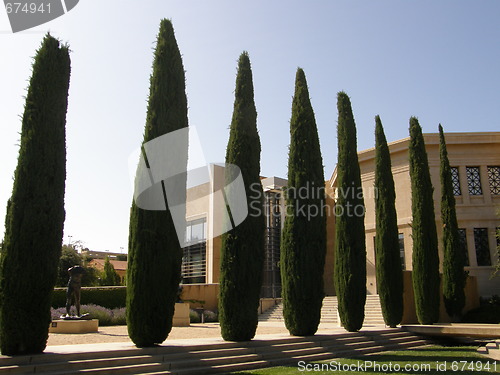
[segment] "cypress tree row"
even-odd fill
[[[433,187],[431,181],[426,150],[421,128],[416,117],[410,117],[410,134],[409,155],[410,173],[412,192],[412,229],[413,249],[412,262],[413,271],[412,275],[417,317],[421,324],[432,324],[438,321],[440,296],[439,291],[439,265],[438,248],[433,196]]]
[[[182,250],[179,243],[170,211],[164,196],[165,210],[152,211],[139,208],[134,201],[131,208],[129,232],[127,283],[127,318],[128,332],[131,339],[138,347],[154,346],[163,342],[167,337],[172,327],[172,321],[178,288],[181,278],[181,270]],[[144,143],[168,133],[188,126],[184,70],[171,21],[164,18],[161,22],[154,55],[153,70],[150,80],[150,91],[144,137]],[[185,180],[176,187],[180,192],[187,190]],[[187,157],[186,160],[176,160],[176,163],[185,163],[187,169]],[[161,188],[165,193],[165,183],[161,182]]]
[[[439,124],[440,144],[440,172],[441,194],[441,215],[443,230],[443,248],[444,252],[443,265],[443,293],[445,308],[452,321],[458,321],[461,316],[462,310],[465,305],[465,294],[464,290],[466,282],[467,275],[464,269],[466,258],[460,242],[453,190],[451,170],[448,157],[445,139],[442,126]]]
[[[249,214],[243,222],[222,236],[219,308],[219,316],[223,340],[234,341],[243,341],[250,340],[254,337],[258,322],[258,310],[262,277],[264,253],[264,239],[265,219],[263,211],[263,192],[260,180],[260,159],[261,145],[256,123],[257,115],[254,101],[254,97],[251,66],[248,52],[244,52],[239,56],[233,115],[230,130],[230,135],[226,153],[226,163],[235,165],[240,168],[246,191]],[[230,183],[234,178],[232,169],[226,168],[226,184]]]
[[[293,99],[290,126],[291,135],[288,165],[288,185],[286,190],[287,212],[282,235],[280,261],[282,285],[283,311],[286,327],[292,335],[303,336],[312,335],[316,332],[320,321],[322,301],[324,296],[323,277],[326,249],[326,225],[323,164],[314,113],[311,105],[304,71],[299,68],[296,73],[295,92]]]
[[[334,271],[335,284],[338,301],[338,311],[342,325],[346,330],[351,332],[358,331],[362,326],[364,319],[364,308],[366,300],[366,254],[364,220],[365,209],[357,151],[356,128],[349,97],[343,92],[339,92],[337,105],[338,109],[338,148],[337,181],[338,196],[335,208],[336,224],[335,266]]]
[[[46,348],[50,320],[51,294],[56,281],[61,248],[65,215],[64,206],[66,163],[65,129],[70,75],[70,60],[68,46],[62,46],[58,40],[47,34],[44,39],[35,57],[23,115],[20,148],[12,195],[7,205],[5,232],[0,264],[0,348],[3,355],[14,355],[40,353]]]
[[[380,117],[376,115],[375,119],[376,123],[375,134],[376,141],[375,168],[375,187],[376,191],[375,198],[376,228],[376,274],[379,296],[385,324],[393,328],[402,321],[403,309],[403,279],[400,255],[397,220],[395,201],[396,197],[393,176],[391,170],[391,162],[389,150]]]

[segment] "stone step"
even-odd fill
[[[479,353],[489,357],[495,360],[500,361],[500,340],[495,340],[497,341],[490,342],[488,343],[484,346],[478,348],[477,351]]]
[[[96,368],[88,368],[90,369],[83,368],[78,370],[72,371],[67,371],[67,370],[56,372],[48,372],[44,374],[51,375],[68,375],[89,374],[96,375],[119,374],[141,374],[153,371],[157,372],[162,371],[168,371],[168,364],[162,363],[148,363],[146,364],[137,364],[133,365],[119,366]]]
[[[161,355],[152,356],[146,355],[138,355],[136,356],[129,356],[110,358],[97,358],[81,360],[72,360],[65,362],[64,367],[69,372],[73,370],[98,368],[109,368],[117,366],[123,366],[145,364],[158,362],[162,362],[163,356]],[[34,366],[34,372],[37,373],[56,371],[60,369],[61,365],[60,363],[44,363]]]
[[[258,361],[235,363],[231,364],[221,365],[210,367],[197,368],[191,369],[191,368],[178,371],[172,371],[166,374],[185,375],[208,374],[218,374],[226,372],[235,372],[260,368],[269,366],[269,362],[262,360]]]
[[[171,371],[174,371],[182,369],[190,368],[205,367],[213,367],[221,365],[228,365],[236,363],[257,361],[260,360],[260,356],[255,353],[249,354],[235,356],[231,356],[219,357],[221,356],[211,357],[199,358],[195,360],[192,359],[179,361],[170,362],[167,368]]]
[[[427,345],[426,341],[415,335],[398,329],[334,334],[320,334],[309,337],[287,337],[265,340],[260,339],[242,343],[228,342],[183,346],[162,346],[144,349],[127,349],[88,353],[62,354],[51,354],[35,356],[24,356],[31,358],[31,363],[26,363],[26,358],[18,356],[25,364],[15,366],[11,363],[0,367],[0,374],[24,374],[33,373],[50,375],[95,374],[203,374],[229,372],[296,362],[300,360],[316,360],[337,358],[354,354],[358,355],[378,352],[386,350]],[[9,362],[10,357],[3,357],[4,362]]]
[[[366,297],[365,310],[365,316],[364,325],[385,325],[380,304],[379,295],[369,295]],[[337,297],[334,296],[324,297],[322,308],[320,322],[325,323],[338,323],[337,312]],[[282,302],[273,306],[269,309],[259,316],[259,321],[269,321],[273,322],[280,321],[284,321],[283,314],[283,307]]]

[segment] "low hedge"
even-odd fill
[[[477,323],[492,324],[496,324],[500,323],[500,306],[492,305],[484,305],[477,308],[466,313],[462,320],[462,323]]]
[[[497,294],[488,299],[481,298],[480,303],[481,301],[480,307],[470,311],[466,313],[461,322],[468,323],[481,323],[500,324],[500,298]]]
[[[81,304],[90,305],[88,304],[98,305],[110,309],[121,308],[126,306],[126,286],[112,286],[110,287],[82,287],[81,292]],[[67,288],[55,288],[55,289],[52,295],[52,307],[56,309],[60,307],[64,307],[66,304],[66,292]]]

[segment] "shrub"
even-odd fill
[[[288,160],[288,184],[285,191],[286,203],[286,216],[282,233],[280,263],[282,287],[283,313],[286,327],[292,335],[304,336],[315,334],[320,321],[322,301],[324,296],[323,273],[326,249],[326,225],[323,164],[314,112],[310,100],[305,73],[299,67],[296,73],[295,86],[290,123],[290,142]]]
[[[104,270],[102,274],[101,285],[106,286],[116,286],[121,285],[121,280],[113,265],[112,265],[108,256],[106,256],[104,267]]]
[[[498,306],[500,307],[500,296],[498,295],[493,295],[490,299],[485,302],[489,304],[489,305]]]
[[[261,146],[256,123],[256,110],[254,100],[252,73],[248,53],[243,52],[240,56],[236,81],[234,108],[230,129],[230,134],[226,152],[225,163],[236,165],[240,168],[247,197],[248,210],[252,213],[230,231],[222,235],[222,241],[220,253],[220,284],[219,302],[221,333],[223,339],[229,341],[245,341],[250,340],[254,337],[258,322],[258,310],[262,280],[262,273],[264,257],[264,238],[265,222],[262,208],[263,200],[263,193],[260,181],[260,158]],[[228,186],[236,177],[234,168],[225,168],[225,181]]]
[[[99,326],[107,326],[112,325],[112,311],[104,307],[92,304],[87,305],[81,305],[81,313],[84,314],[88,313],[92,319],[99,319]]]
[[[102,306],[111,309],[125,307],[126,303],[126,287],[85,287],[81,289],[81,304],[92,304]],[[52,298],[52,307],[56,308],[66,305],[66,288],[56,288],[53,293]]]
[[[47,34],[37,52],[32,65],[33,71],[27,92],[21,129],[18,162],[14,175],[12,194],[6,205],[5,230],[0,265],[0,349],[3,355],[21,355],[42,353],[46,346],[50,316],[50,296],[56,282],[58,262],[60,257],[65,214],[64,201],[66,170],[66,152],[65,131],[70,73],[69,47]],[[2,190],[6,188],[7,182],[2,180]]]
[[[199,314],[195,310],[191,309],[190,312],[190,323],[199,323],[201,322],[201,318]]]
[[[413,243],[412,266],[412,277],[417,317],[420,324],[433,324],[439,320],[440,288],[438,245],[433,198],[433,188],[429,168],[428,158],[423,135],[417,118],[411,116],[410,124],[409,163],[410,167],[412,214],[412,237]]]
[[[129,336],[137,347],[150,347],[163,342],[171,331],[178,286],[181,280],[182,251],[177,236],[172,215],[164,199],[165,210],[148,210],[140,208],[133,200],[130,212],[127,281],[127,322]],[[162,19],[154,53],[153,70],[150,79],[150,90],[143,143],[188,126],[187,107],[187,99],[185,89],[185,78],[181,55],[176,41],[171,20]],[[161,183],[164,192],[174,188],[179,201],[185,199],[186,181],[184,174],[177,174],[175,179],[170,179]],[[182,143],[176,145],[176,165],[187,169],[187,153],[188,147],[187,138]],[[173,172],[167,162],[164,171]],[[143,155],[140,160],[145,160]]]
[[[127,308],[123,307],[121,308],[117,308],[112,310],[112,316],[111,325],[126,325],[126,309]]]
[[[403,311],[403,278],[398,235],[397,216],[395,206],[396,197],[393,176],[391,170],[391,158],[380,116],[375,116],[376,126],[375,134],[376,142],[375,169],[375,187],[376,227],[375,250],[376,279],[378,286],[379,297],[384,320],[387,326],[394,327],[401,322]]]
[[[110,309],[100,306],[93,304],[87,305],[81,305],[81,314],[89,313],[92,319],[99,319],[99,326],[126,325],[126,310],[124,307],[120,308]],[[51,316],[52,320],[60,319],[61,315],[66,314],[66,310],[64,306],[56,309],[52,308],[51,311]],[[72,311],[74,313],[74,307]]]
[[[366,295],[366,253],[364,215],[364,202],[359,163],[357,153],[357,141],[356,128],[350,100],[347,94],[340,91],[337,96],[338,122],[337,130],[338,147],[337,181],[339,194],[335,206],[336,217],[335,224],[335,247],[334,282],[338,300],[338,311],[341,324],[348,331],[353,332],[361,329],[364,319]],[[362,208],[360,215],[358,208]]]
[[[66,310],[65,307],[60,307],[56,309],[52,308],[51,309],[51,320],[56,320],[60,319],[61,315],[66,314]]]
[[[218,313],[213,311],[207,310],[206,309],[203,313],[204,317],[204,322],[218,322]]]
[[[487,304],[481,306],[466,313],[462,319],[462,323],[477,323],[496,324],[500,323],[500,305],[491,304]]]
[[[458,320],[465,305],[466,298],[464,290],[468,273],[463,270],[466,263],[466,252],[461,244],[456,213],[456,206],[452,180],[452,175],[446,145],[443,129],[439,124],[440,146],[440,155],[441,209],[443,252],[443,276],[442,280],[443,290],[443,297],[446,310],[453,322]]]

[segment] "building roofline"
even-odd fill
[[[447,145],[456,144],[477,144],[500,143],[500,132],[445,132],[445,136]],[[408,149],[409,137],[406,137],[401,139],[387,143],[391,154]],[[358,152],[358,158],[360,162],[372,159],[375,157],[375,147],[367,149]],[[426,145],[435,145],[439,144],[439,133],[423,133],[424,139]],[[330,186],[332,186],[337,174],[337,164],[335,167],[329,180]]]

